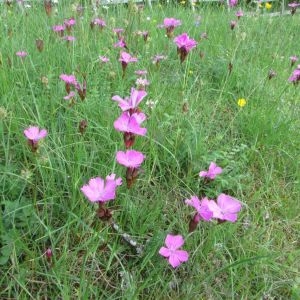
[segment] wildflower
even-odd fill
[[[136,110],[139,104],[143,99],[143,98],[147,96],[147,93],[144,91],[136,90],[135,88],[131,88],[131,91],[130,98],[127,97],[123,99],[120,96],[116,95],[112,97],[112,100],[118,102],[118,106],[120,107],[122,111],[126,111],[131,110],[131,112],[136,112]]]
[[[45,256],[46,256],[48,260],[52,260],[51,259],[53,255],[51,248],[47,248],[47,250],[45,252]]]
[[[41,52],[42,52],[44,47],[44,43],[42,39],[36,39],[36,47],[40,53]]]
[[[139,168],[140,166],[143,162],[145,158],[144,154],[138,151],[134,150],[127,150],[126,152],[120,151],[117,152],[116,157],[117,162],[122,165],[128,168]]]
[[[106,22],[104,20],[97,18],[95,18],[95,19],[91,21],[90,25],[91,29],[95,28],[93,27],[97,25],[101,30],[105,27],[106,27]]]
[[[138,35],[142,36],[144,40],[144,42],[148,42],[147,41],[149,37],[149,32],[147,31],[138,31],[137,34]]]
[[[33,126],[29,126],[28,128],[24,130],[24,134],[28,141],[28,143],[31,148],[32,152],[36,152],[36,151],[38,148],[38,144],[39,140],[45,138],[47,135],[47,130],[45,129],[39,129],[39,127]]]
[[[272,8],[272,4],[268,2],[265,4],[265,8],[268,10],[270,10]]]
[[[157,101],[158,100],[155,101],[151,100],[147,100],[145,104],[147,105],[150,110],[154,109],[155,105],[156,107]]]
[[[167,57],[163,55],[155,55],[152,59],[152,63],[158,65],[160,64],[158,63],[162,60],[165,60]]]
[[[232,31],[236,26],[237,24],[237,22],[232,20],[231,22],[230,20],[230,27]]]
[[[126,173],[126,177],[127,187],[130,188],[133,184],[137,178],[139,174],[139,169],[145,158],[144,154],[138,151],[134,150],[127,150],[126,152],[120,151],[117,152],[116,157],[117,162],[122,165],[126,167],[127,167]]]
[[[109,62],[109,58],[108,58],[105,56],[99,56],[99,60],[103,63],[105,63]]]
[[[123,73],[123,78],[125,75],[125,73],[128,63],[135,62],[137,62],[137,58],[136,57],[132,57],[129,53],[123,51],[123,52],[120,53],[120,56],[119,61],[121,62]]]
[[[245,106],[247,102],[246,99],[242,98],[240,98],[240,100],[239,98],[237,102],[238,106],[243,107]]]
[[[196,47],[197,43],[195,40],[188,38],[190,37],[186,34],[188,33],[183,33],[175,38],[174,41],[175,42],[177,46],[177,50],[180,55],[180,59],[181,63],[186,59],[186,57],[192,48]]]
[[[16,52],[16,55],[22,58],[26,57],[28,54],[27,52],[23,51],[20,51]]]
[[[172,37],[174,29],[179,26],[181,25],[181,21],[174,18],[165,18],[161,27],[164,27],[166,29],[166,33],[169,38]]]
[[[139,77],[136,81],[137,89],[140,91],[144,91],[146,87],[147,86],[151,83],[145,78],[140,77],[140,79]]]
[[[178,249],[183,246],[184,242],[183,236],[179,235],[172,235],[168,234],[165,240],[165,243],[166,247],[161,247],[159,251],[159,254],[167,258],[172,267],[175,268],[179,266],[182,262],[184,262],[188,261],[189,256],[187,251],[181,250]]]
[[[81,85],[77,82],[76,81],[75,88],[77,91],[79,96],[82,101],[86,98],[87,86],[85,76],[84,77],[83,83],[81,88]]]
[[[208,36],[206,32],[202,32],[204,33],[201,33],[200,38],[203,39],[208,39]]]
[[[120,47],[118,48],[123,48],[127,49],[127,46],[125,41],[122,37],[119,41],[118,39],[118,42],[113,45],[115,48]]]
[[[135,71],[135,74],[139,76],[146,76],[147,75],[147,71],[145,70],[139,70]]]
[[[237,15],[235,16],[239,19],[244,15],[242,10],[238,10],[235,15]]]
[[[123,28],[116,28],[112,30],[114,31],[112,32],[116,33],[116,34],[119,40],[120,39],[122,38],[122,32],[123,34],[124,30]]]
[[[291,56],[290,58],[291,66],[292,66],[298,61],[298,57],[296,56]]]
[[[223,170],[221,170],[223,169],[215,164],[217,163],[211,162],[209,167],[208,171],[201,171],[199,174],[200,178],[201,177],[207,178],[213,180],[215,179],[217,175],[221,174]]]
[[[146,115],[143,113],[133,113],[131,116],[129,112],[123,112],[121,116],[114,122],[114,127],[117,131],[124,132],[123,138],[126,149],[130,148],[134,143],[135,141],[135,135],[139,135],[143,136],[146,135],[147,129],[140,126],[143,121],[146,120]]]
[[[75,96],[75,92],[74,91],[70,91],[70,92],[67,96],[63,97],[65,101],[66,100],[69,101],[70,99],[71,103],[72,103]]]
[[[238,4],[238,0],[229,0],[229,5],[230,7],[234,7]]]
[[[52,28],[52,30],[58,34],[58,35],[62,37],[64,33],[64,30],[67,28],[63,25],[54,25]]]
[[[70,32],[72,28],[76,23],[76,20],[73,18],[71,18],[66,20],[65,19],[64,24],[68,32]]]
[[[114,128],[118,131],[127,133],[131,133],[137,135],[145,136],[148,129],[140,127],[141,123],[146,120],[146,115],[143,113],[133,113],[131,116],[128,112],[124,111],[121,115],[114,123]]]
[[[77,83],[76,77],[73,75],[62,74],[58,77],[65,82],[65,88],[67,93],[69,94],[71,90],[71,86],[74,85],[74,87]]]
[[[299,64],[295,70],[294,70],[292,74],[289,78],[288,80],[294,84],[296,84],[300,82],[300,66]]]
[[[122,179],[120,178],[115,179],[116,175],[112,174],[107,176],[105,180],[100,177],[98,177],[90,179],[88,184],[81,187],[81,189],[80,189],[87,199],[92,202],[106,202],[112,200],[114,200],[116,196],[116,188],[122,184]]]
[[[65,40],[69,42],[74,41],[77,39],[73,36],[65,36],[64,39]]]
[[[288,7],[290,7],[291,11],[290,9],[291,15],[294,15],[295,14],[297,9],[300,5],[300,3],[294,2],[291,3],[290,4],[289,2]]]
[[[209,200],[207,204],[209,210],[213,212],[213,218],[214,218],[225,221],[234,222],[237,220],[237,215],[240,210],[241,210],[242,206],[240,202],[236,199],[228,195],[221,193],[218,197],[216,202],[213,200]]]
[[[184,203],[195,208],[199,220],[202,219],[206,221],[208,221],[213,217],[213,213],[208,209],[208,198],[204,198],[200,201],[198,197],[196,196],[192,196],[191,199],[186,199]]]

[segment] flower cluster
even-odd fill
[[[75,92],[70,89],[73,87],[74,87],[77,92],[79,96],[82,101],[86,98],[87,87],[86,83],[86,79],[84,78],[82,86],[79,82],[78,82],[75,76],[76,75],[61,74],[59,77],[61,80],[65,82],[65,88],[68,95],[63,98],[66,100],[70,100],[70,104],[74,104],[74,102]]]

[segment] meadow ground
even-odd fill
[[[236,8],[229,11],[224,6],[212,5],[197,7],[195,11],[181,5],[154,5],[152,10],[131,5],[100,8],[94,12],[88,6],[80,15],[68,1],[62,1],[48,18],[43,6],[36,4],[24,10],[16,5],[0,7],[1,20],[0,29],[0,182],[1,210],[0,299],[300,299],[299,244],[299,157],[300,151],[299,122],[300,86],[288,81],[298,62],[291,66],[291,56],[300,56],[299,41],[300,14],[275,17],[266,16],[270,11],[263,11],[264,16],[235,17]],[[146,136],[137,136],[134,148],[146,156],[136,181],[129,190],[126,186],[125,168],[116,162],[116,151],[124,150],[123,134],[114,129],[114,122],[120,115],[120,109],[111,96],[128,97],[137,80],[136,70],[147,70],[147,95],[138,107],[148,116],[142,127],[148,128]],[[189,223],[194,214],[193,208],[186,205],[184,200],[194,195],[216,199],[220,193],[231,195],[243,203],[236,222],[200,221],[193,232],[189,232]],[[123,184],[117,188],[116,200],[106,203],[113,215],[109,222],[97,218],[97,206],[86,199],[80,188],[95,176],[105,177],[112,172],[123,178]],[[190,254],[188,260],[175,269],[159,253],[168,233],[182,235],[186,241],[182,248]],[[181,64],[173,38],[185,32],[198,42]],[[27,142],[24,132],[31,124],[46,129],[49,133],[37,143]],[[224,171],[210,182],[199,177],[199,172],[208,168],[210,162],[216,162]],[[61,38],[51,27],[75,17],[76,24],[63,36],[74,36],[76,40]],[[70,100],[63,99],[67,95],[61,74],[75,75],[80,85],[70,85],[76,95]],[[173,37],[168,38],[165,29],[158,26],[171,17],[180,20],[182,24],[174,29]],[[129,64],[124,73],[118,59],[123,49],[139,60]],[[113,28],[123,28],[122,37],[127,49],[112,46],[119,41]],[[92,29],[89,23],[97,17],[105,20],[106,26],[101,30],[97,24]],[[156,64],[152,60],[155,55],[163,55],[165,59]],[[42,40],[44,50],[36,48],[36,39]],[[126,242],[124,232],[139,244]],[[103,63],[98,56],[106,56],[110,62]],[[112,220],[120,227],[117,231],[111,227]],[[237,21],[235,28],[230,29],[230,21]],[[86,79],[86,96],[83,84]]]

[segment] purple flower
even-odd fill
[[[65,100],[72,100],[75,96],[75,92],[73,91],[71,91],[67,96],[63,97]]]
[[[57,33],[58,33],[59,36],[63,36],[64,32],[65,28],[66,29],[65,25],[54,25],[52,28],[53,31]]]
[[[134,113],[131,115],[126,111],[121,114],[121,115],[114,123],[114,127],[116,130],[121,132],[144,136],[146,135],[147,129],[145,128],[140,127],[141,123],[146,120],[146,115],[143,113]]]
[[[204,198],[200,201],[198,197],[196,196],[192,196],[191,199],[186,199],[184,203],[195,208],[197,212],[198,221],[201,219],[208,221],[213,217],[213,213],[208,207],[209,200],[206,197]]]
[[[28,54],[27,52],[23,51],[20,51],[16,52],[16,55],[22,58],[26,57]]]
[[[236,199],[228,195],[221,193],[218,197],[216,202],[213,200],[209,200],[207,204],[209,210],[213,212],[213,218],[217,218],[217,219],[231,222],[235,222],[237,219],[237,215],[240,210],[241,210],[242,206],[240,202]]]
[[[185,59],[187,55],[191,50],[192,49],[196,47],[197,43],[194,39],[190,39],[186,32],[178,36],[176,38],[175,36],[174,42],[176,43],[178,51],[180,55],[180,59],[182,63]]]
[[[95,18],[95,19],[91,21],[90,26],[92,29],[93,29],[95,25],[100,26],[98,27],[102,30],[105,26],[106,28],[106,24],[104,20],[97,18]]]
[[[176,26],[177,27],[181,25],[181,21],[174,18],[165,18],[163,22],[163,24],[164,25],[160,26],[166,28],[166,33],[169,38],[171,37]]]
[[[74,41],[77,39],[73,36],[65,36],[63,39],[69,42]]]
[[[117,162],[122,165],[128,168],[139,168],[140,166],[143,162],[145,158],[145,155],[142,153],[138,151],[134,150],[127,150],[126,152],[120,151],[117,152],[116,157]]]
[[[128,53],[124,51],[123,50],[120,54],[120,56],[119,60],[121,63],[125,63],[127,66],[127,64],[132,62],[136,62],[139,60],[135,57],[133,57]]]
[[[165,243],[166,247],[161,247],[159,251],[159,254],[167,258],[172,267],[175,268],[179,266],[182,262],[184,262],[188,261],[189,256],[187,251],[181,250],[178,249],[183,246],[184,242],[183,236],[179,235],[172,235],[168,234],[165,240]]]
[[[296,84],[300,82],[300,65],[298,65],[296,69],[293,72],[291,76],[288,80],[294,84]]]
[[[116,34],[119,40],[120,39],[122,38],[122,34],[124,31],[124,29],[122,28],[116,28],[112,30],[116,33]]]
[[[115,179],[116,175],[114,174],[110,174],[112,175],[107,176],[105,181],[99,177],[94,178],[90,179],[88,184],[83,186],[81,190],[88,200],[92,202],[106,202],[115,199],[116,195],[116,188],[122,184],[122,179],[120,178]]]
[[[62,74],[58,77],[62,80],[67,84],[74,85],[78,84],[77,83],[76,77],[73,75]]]
[[[105,63],[109,62],[109,58],[108,58],[105,56],[99,56],[99,60],[103,63]]]
[[[36,144],[41,139],[47,136],[47,130],[45,129],[38,129],[40,128],[35,126],[31,126],[24,130],[24,134],[27,139],[32,142]]]
[[[114,47],[117,48],[117,47],[122,48],[127,48],[126,42],[125,42],[123,38],[122,37],[119,41],[118,39],[118,42],[114,44]]]
[[[155,64],[160,64],[158,63],[162,60],[165,60],[167,57],[163,55],[155,55],[152,59],[152,63]]]
[[[242,17],[244,15],[242,10],[238,10],[235,15],[236,15],[236,16],[239,20],[241,16]]]
[[[290,11],[293,16],[295,14],[297,9],[300,5],[300,3],[294,2],[290,3],[287,5],[289,6],[291,10]]]
[[[201,171],[199,174],[200,177],[204,177],[208,178],[212,180],[215,179],[216,176],[222,173],[222,168],[218,166],[213,162],[212,161],[209,167],[208,171]]]
[[[113,96],[112,99],[113,101],[117,101],[119,105],[118,105],[121,109],[123,111],[127,111],[131,109],[134,110],[138,107],[139,103],[143,100],[143,98],[147,96],[147,93],[144,91],[136,90],[135,88],[131,88],[131,93],[130,98],[127,97],[124,99],[117,95]]]
[[[139,70],[135,71],[135,74],[139,76],[142,76],[147,75],[147,71],[145,70]]]
[[[73,18],[72,18],[65,20],[64,23],[65,26],[68,31],[70,31],[75,24],[76,24],[76,20]]]
[[[229,0],[229,5],[230,7],[234,7],[238,4],[238,0]]]

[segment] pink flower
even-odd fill
[[[53,31],[57,33],[58,33],[59,36],[63,36],[64,30],[66,29],[65,25],[54,25],[52,28]]]
[[[184,203],[195,208],[197,212],[198,219],[200,220],[201,218],[206,221],[209,221],[213,216],[213,212],[209,210],[208,205],[209,201],[206,197],[204,198],[200,201],[198,197],[196,196],[192,196],[191,199],[186,199]]]
[[[127,64],[132,62],[136,62],[139,60],[135,57],[132,57],[129,53],[122,51],[120,54],[119,62],[120,60],[120,62],[126,64],[127,66]]]
[[[77,83],[76,77],[73,75],[62,74],[58,77],[62,80],[67,84],[72,85],[76,85]]]
[[[244,15],[242,10],[238,10],[235,15],[236,15],[236,16],[239,20],[241,16],[242,17]]]
[[[132,109],[134,109],[133,110],[137,108],[139,104],[147,94],[145,91],[141,91],[134,89],[136,88],[131,88],[131,93],[130,98],[126,97],[125,99],[122,99],[120,96],[116,95],[112,97],[112,100],[116,101],[120,104],[118,106],[120,107],[122,111],[126,111]]]
[[[147,71],[145,70],[139,70],[135,71],[135,74],[139,76],[142,76],[147,75]]]
[[[296,84],[300,82],[300,66],[299,64],[295,70],[294,70],[292,74],[289,78],[288,80],[294,84]]]
[[[290,58],[291,66],[292,66],[298,61],[298,57],[296,56],[291,56]]]
[[[100,29],[104,29],[102,28],[106,27],[106,24],[104,20],[97,18],[95,18],[95,19],[91,21],[90,26],[92,28],[92,30],[95,25],[99,26]]]
[[[158,63],[162,60],[165,60],[167,57],[163,55],[155,55],[152,59],[152,63],[155,64],[160,64]]]
[[[200,177],[204,177],[208,178],[212,180],[215,179],[216,176],[222,173],[222,168],[218,166],[213,162],[212,161],[209,167],[208,171],[201,171],[199,174]]]
[[[16,55],[22,58],[26,57],[27,56],[27,52],[23,51],[20,51],[16,52]]]
[[[131,133],[137,135],[145,136],[148,129],[140,127],[140,125],[145,119],[146,121],[146,115],[143,113],[134,113],[131,115],[126,111],[122,113],[122,114],[114,123],[114,128],[118,131],[127,133]]]
[[[73,36],[65,36],[64,39],[69,42],[71,41],[75,41],[77,39]]]
[[[76,24],[76,20],[73,18],[69,18],[71,19],[68,19],[64,21],[64,25],[66,26],[67,30],[69,30]]]
[[[105,56],[99,56],[99,60],[103,63],[105,63],[109,62],[109,58],[108,58]]]
[[[121,48],[127,48],[126,42],[125,42],[123,38],[122,38],[118,40],[118,42],[113,45],[116,49],[118,47]]]
[[[181,25],[181,21],[174,18],[165,18],[162,26],[160,26],[166,28],[166,33],[169,38],[171,37],[176,26],[177,27]]]
[[[172,267],[175,268],[179,266],[182,262],[184,262],[188,261],[189,256],[187,251],[181,250],[178,249],[184,244],[184,240],[182,236],[180,235],[172,235],[168,234],[165,240],[165,243],[166,247],[161,247],[159,251],[159,254],[167,258]]]
[[[71,91],[67,96],[63,97],[65,100],[72,100],[75,96],[75,92],[73,91]]]
[[[122,165],[128,168],[139,168],[140,166],[143,162],[145,158],[144,154],[138,151],[134,150],[127,150],[126,152],[120,151],[117,152],[116,157],[117,162]]]
[[[32,143],[36,143],[41,139],[47,136],[47,130],[45,129],[38,129],[40,128],[35,126],[31,126],[24,130],[24,134],[28,140],[34,142]]]
[[[229,0],[229,6],[232,7],[236,6],[238,4],[238,0]]]
[[[207,204],[209,210],[213,212],[213,218],[218,218],[216,219],[234,222],[237,220],[237,215],[240,210],[241,210],[242,206],[240,202],[236,199],[228,195],[222,193],[222,194],[219,195],[217,199],[217,203],[213,200],[209,200]]]
[[[192,49],[196,47],[197,43],[194,39],[190,39],[186,32],[178,36],[176,38],[175,36],[174,42],[176,43],[178,51],[180,55],[180,59],[182,63],[183,62],[190,51]]]
[[[85,185],[80,189],[90,202],[107,202],[107,201],[115,199],[116,195],[116,188],[122,184],[122,179],[120,178],[115,179],[116,175],[115,174],[111,174],[106,177],[106,180],[101,179],[103,178],[98,177],[90,179],[88,185]]]

